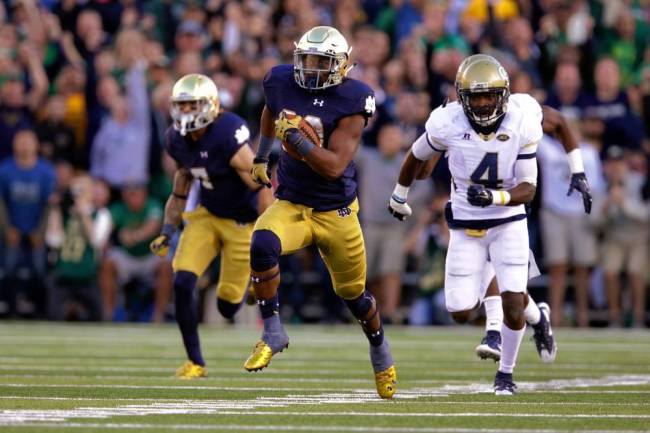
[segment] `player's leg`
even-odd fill
[[[499,362],[501,350],[501,336],[500,332],[503,319],[503,313],[502,304],[495,276],[494,268],[488,260],[483,272],[482,283],[485,293],[482,297],[486,316],[485,327],[486,333],[480,343],[475,350],[476,354],[482,359],[492,359]]]
[[[254,223],[241,224],[229,219],[219,219],[219,237],[221,241],[220,270],[216,293],[217,297],[217,309],[224,318],[231,319],[239,309],[245,297],[246,291],[250,282],[250,244]]]
[[[445,302],[447,310],[456,323],[464,323],[468,321],[474,310],[480,306],[481,298],[481,290],[486,286],[482,284],[484,276],[483,272],[487,262],[487,251],[485,237],[469,236],[463,229],[450,230],[450,238],[445,267]]]
[[[211,214],[205,209],[201,207],[185,216],[187,223],[181,235],[172,265],[174,270],[173,285],[175,300],[176,319],[189,360],[177,370],[177,376],[181,378],[191,378],[202,377],[206,375],[205,362],[202,356],[198,331],[198,320],[195,290],[196,282],[219,251],[219,245]]]
[[[288,346],[288,337],[280,321],[279,312],[278,288],[280,281],[280,271],[278,263],[281,254],[289,254],[312,243],[312,234],[309,224],[311,209],[282,200],[277,200],[259,217],[255,225],[251,241],[250,252],[251,281],[253,286],[264,325],[263,337],[258,341],[251,354],[244,363],[244,368],[249,371],[255,371],[265,368],[270,362],[273,355],[281,351]]]
[[[528,261],[529,257],[527,225],[525,220],[508,223],[493,230],[490,245],[490,256],[495,269],[499,288],[502,298],[504,317],[501,333],[502,341],[501,356],[495,382],[495,395],[513,395],[516,389],[512,376],[522,338],[525,332],[526,323],[524,313],[527,300],[526,289],[528,277]]]
[[[381,319],[376,301],[370,292],[365,289],[366,281],[366,260],[364,242],[358,218],[358,202],[354,201],[348,208],[327,212],[314,213],[313,218],[316,243],[330,274],[335,292],[343,298],[350,311],[360,324],[369,342],[370,358],[374,373],[377,391],[381,398],[392,398],[396,390],[397,375],[389,345],[385,338]]]

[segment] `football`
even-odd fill
[[[318,133],[311,123],[310,123],[304,118],[302,118],[299,124],[299,130],[301,134],[310,140],[314,144],[319,147],[321,146],[321,141],[320,137]],[[304,160],[304,159],[293,147],[289,145],[282,141],[283,150],[295,159]],[[295,114],[286,114],[287,118],[295,117]]]

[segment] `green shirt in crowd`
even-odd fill
[[[163,213],[162,207],[157,200],[149,198],[140,212],[133,212],[122,202],[115,203],[110,209],[113,225],[114,233],[119,233],[119,231],[125,228],[130,229],[137,229],[141,227],[148,221],[153,219],[158,221],[162,221]],[[137,257],[142,257],[150,254],[149,245],[155,236],[128,247],[120,244],[119,240],[119,236],[114,236],[116,244],[122,248],[131,255]]]

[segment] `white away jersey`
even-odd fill
[[[515,165],[518,159],[526,159],[535,158],[538,144],[542,137],[542,107],[528,94],[513,94],[509,98],[506,114],[497,131],[485,140],[472,128],[459,102],[451,102],[434,110],[426,123],[426,132],[429,149],[413,149],[414,156],[419,157],[428,152],[428,158],[435,151],[445,151],[449,159],[449,168],[452,176],[451,207],[455,227],[488,228],[510,221],[525,218],[525,205],[513,206],[488,206],[483,208],[470,205],[467,201],[467,190],[470,184],[483,184],[486,188],[504,190],[512,188],[522,181],[515,178]]]

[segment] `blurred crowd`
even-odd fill
[[[174,80],[188,73],[207,73],[218,85],[222,106],[244,117],[256,136],[263,100],[261,82],[267,70],[278,63],[293,63],[293,42],[314,25],[335,25],[354,48],[352,76],[372,85],[377,97],[377,114],[365,132],[358,156],[361,214],[367,250],[369,287],[375,292],[387,321],[417,324],[448,323],[442,300],[445,254],[448,237],[443,211],[449,189],[449,175],[443,160],[430,180],[417,184],[416,216],[402,225],[385,211],[405,151],[422,130],[431,110],[445,101],[455,99],[454,78],[458,66],[465,56],[479,52],[494,55],[510,74],[512,92],[526,92],[568,117],[579,140],[595,200],[593,214],[585,216],[579,196],[567,197],[569,167],[559,142],[547,136],[539,149],[540,187],[529,217],[531,244],[545,276],[530,285],[538,300],[549,299],[555,325],[645,326],[648,322],[647,302],[650,182],[647,175],[650,140],[650,1],[646,0],[220,0],[193,1],[139,0],[2,0],[0,8],[0,315],[75,320],[171,320],[171,261],[152,256],[147,245],[161,229],[164,202],[170,192],[174,165],[163,149],[164,130],[170,125],[169,100]],[[329,285],[326,270],[313,249],[283,258],[282,313],[293,321],[345,320]],[[219,269],[214,267],[201,284],[209,288]]]

